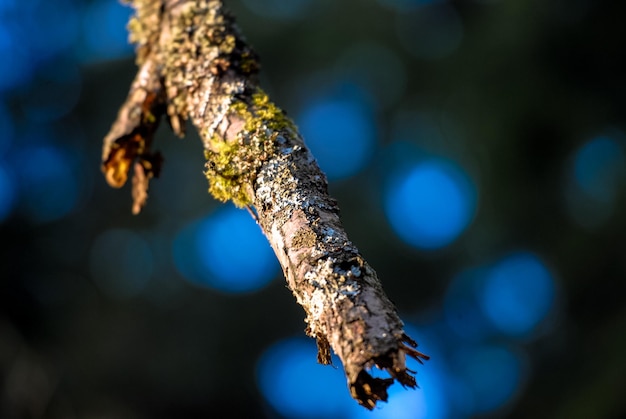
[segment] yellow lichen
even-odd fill
[[[160,34],[161,8],[161,1],[157,0],[136,0],[132,1],[124,1],[124,3],[130,3],[135,10],[135,14],[128,22],[127,27],[129,34],[129,42],[136,44],[136,51],[137,55],[136,60],[137,64],[141,65],[146,59],[150,51],[158,44],[157,40]]]
[[[129,33],[129,41],[132,43],[137,43],[139,44],[146,43],[147,39],[143,30],[143,26],[137,17],[133,16],[130,19],[127,25],[127,29]]]
[[[236,38],[233,34],[229,34],[224,37],[224,39],[222,43],[221,43],[219,47],[220,51],[221,52],[225,54],[229,54],[234,50],[236,43]]]
[[[295,130],[293,123],[268,97],[260,88],[250,96],[248,101],[236,100],[230,106],[226,117],[236,118],[243,121],[243,128],[234,139],[225,140],[219,134],[214,134],[208,142],[208,149],[204,152],[208,161],[206,173],[210,185],[209,190],[214,197],[222,201],[232,200],[239,207],[251,205],[254,198],[253,186],[258,171],[264,162],[268,160],[275,150],[275,141],[281,130]]]
[[[295,130],[295,126],[291,120],[287,118],[283,111],[272,102],[270,101],[268,96],[262,89],[258,89],[256,93],[252,95],[253,104],[256,110],[257,119],[266,121],[266,125],[270,130],[279,131],[277,130],[290,129]]]

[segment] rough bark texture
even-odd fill
[[[209,192],[222,201],[232,200],[238,207],[247,207],[256,218],[279,259],[290,289],[306,312],[307,334],[317,339],[319,363],[330,364],[330,348],[336,352],[344,366],[351,394],[361,404],[371,410],[379,400],[387,401],[387,389],[395,379],[405,386],[416,387],[416,382],[405,364],[406,354],[418,360],[428,358],[415,349],[416,343],[406,335],[396,309],[386,296],[375,273],[348,239],[340,223],[337,203],[328,195],[326,179],[293,124],[258,86],[256,76],[259,67],[256,56],[240,35],[231,17],[217,0],[136,0],[131,3],[137,12],[129,24],[132,39],[137,45],[138,74],[111,130],[105,139],[103,151],[103,170],[110,185],[118,188],[126,182],[128,170],[134,162],[133,212],[138,213],[147,200],[148,181],[159,173],[161,156],[150,151],[151,141],[161,116],[167,114],[173,131],[183,136],[184,123],[188,118],[198,130],[204,144]],[[374,366],[387,371],[391,379],[373,378],[367,371]]]

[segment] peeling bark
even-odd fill
[[[137,45],[138,74],[111,130],[105,139],[103,151],[103,170],[110,185],[119,188],[126,182],[128,171],[134,162],[133,212],[138,213],[147,200],[148,181],[159,174],[161,155],[149,150],[160,117],[166,114],[175,133],[183,135],[184,121],[190,119],[201,135],[207,160],[206,171],[210,192],[221,201],[232,200],[238,207],[247,207],[255,217],[279,259],[289,287],[306,312],[307,334],[317,340],[319,363],[329,364],[331,347],[343,363],[351,394],[360,404],[371,410],[379,400],[387,401],[387,388],[396,380],[405,386],[415,387],[417,383],[405,364],[407,354],[419,361],[429,358],[415,349],[417,344],[405,334],[402,323],[394,306],[386,296],[375,273],[348,238],[340,222],[338,203],[328,195],[327,181],[294,125],[258,86],[256,75],[259,65],[255,54],[243,39],[230,16],[218,0],[136,0],[131,2],[137,13],[129,24],[132,39]],[[374,367],[388,371],[390,379],[373,378],[367,371]]]

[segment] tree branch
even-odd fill
[[[133,0],[136,15],[129,23],[130,37],[137,45],[138,74],[111,130],[104,141],[103,170],[110,185],[119,188],[125,183],[130,166],[134,161],[133,212],[138,213],[147,199],[148,180],[159,173],[161,157],[149,149],[160,117],[166,114],[175,133],[183,135],[184,122],[189,118],[200,134],[207,158],[206,171],[210,192],[221,201],[231,200],[239,207],[247,207],[255,217],[279,259],[289,287],[306,312],[307,334],[317,340],[319,363],[329,364],[331,347],[343,363],[352,396],[363,406],[371,410],[379,400],[387,401],[387,388],[397,379],[403,386],[416,387],[415,379],[405,365],[406,354],[420,361],[429,358],[414,348],[418,345],[406,335],[396,309],[384,293],[376,274],[348,239],[339,220],[339,207],[327,192],[327,181],[293,124],[259,87],[256,75],[259,67],[256,55],[244,40],[219,0]],[[391,379],[374,378],[367,371],[374,366],[387,371]]]

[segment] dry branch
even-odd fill
[[[257,57],[241,36],[232,17],[223,8],[221,0],[133,0],[136,15],[129,23],[131,38],[137,45],[138,74],[111,130],[103,142],[103,170],[110,185],[119,188],[125,183],[129,169],[134,163],[133,212],[138,213],[147,199],[148,181],[159,173],[161,156],[150,151],[151,141],[161,117],[166,115],[174,132],[182,136],[185,121],[189,119],[198,130],[204,145],[209,191],[220,201],[232,200],[238,207],[248,207],[257,220],[279,259],[289,287],[306,312],[307,334],[317,340],[318,362],[329,364],[331,347],[343,363],[352,396],[366,408],[372,409],[378,400],[387,401],[387,388],[396,380],[407,387],[416,387],[415,379],[405,364],[406,354],[420,361],[428,358],[414,348],[418,345],[406,335],[396,309],[386,296],[375,273],[348,239],[339,220],[339,208],[327,191],[327,181],[293,124],[259,87],[256,76],[259,67]],[[392,378],[374,378],[367,371],[375,366],[387,371]]]

